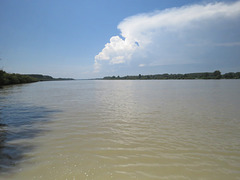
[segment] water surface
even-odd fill
[[[57,179],[117,179],[121,180],[140,179],[146,180],[151,179],[240,179],[240,97],[239,93],[240,85],[240,80],[179,80],[117,81],[95,81],[77,81],[43,82],[24,85],[6,86],[0,90],[0,179],[43,179],[48,180]]]

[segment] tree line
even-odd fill
[[[169,74],[167,73],[163,74],[147,75],[143,75],[139,74],[138,76],[122,76],[124,77],[116,76],[107,76],[102,79],[106,80],[116,80],[120,79],[125,80],[139,80],[158,79],[162,79],[160,80],[169,79],[240,79],[240,72],[235,72],[237,73],[232,72],[226,73],[222,75],[220,71],[218,70],[217,70],[213,72],[192,73],[182,74]]]
[[[50,76],[46,75],[36,74],[24,74],[8,73],[2,70],[0,70],[0,86],[5,85],[18,84],[29,83],[41,81],[48,81],[65,80],[74,80],[71,78],[54,78]]]
[[[36,78],[25,75],[18,74],[12,73],[6,73],[5,71],[1,70],[0,71],[0,86],[2,85],[19,84],[26,83],[37,82],[38,80]]]

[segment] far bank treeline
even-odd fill
[[[50,76],[37,74],[27,74],[27,75],[12,73],[8,73],[2,70],[0,70],[0,86],[3,85],[19,84],[28,83],[36,82],[41,81],[48,81],[65,80],[74,80],[70,78],[54,78]]]
[[[158,79],[162,80],[171,79],[240,79],[240,72],[235,72],[237,73],[232,72],[226,73],[222,75],[220,71],[218,70],[217,70],[213,72],[192,73],[184,74],[166,74],[168,73],[163,74],[147,75],[143,75],[139,74],[138,76],[122,76],[124,77],[116,76],[109,76],[102,78],[105,80],[116,80],[120,79],[125,80],[139,80]]]

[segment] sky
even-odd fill
[[[0,0],[0,68],[10,73],[33,74],[44,74],[56,77],[70,77],[78,79],[93,78],[108,76],[123,76],[127,75],[175,73],[208,72],[219,70],[223,73],[240,71],[240,0],[224,0],[220,1],[212,0],[123,0],[30,0]]]

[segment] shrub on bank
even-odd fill
[[[6,73],[5,71],[1,70],[0,71],[0,85],[4,85],[17,84],[27,83],[36,82],[37,80],[37,79],[26,75],[22,75],[13,73]]]

